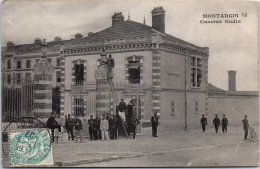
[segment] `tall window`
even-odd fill
[[[75,115],[79,115],[81,117],[85,116],[84,115],[84,99],[82,98],[75,98],[74,101],[74,109]]]
[[[31,80],[31,73],[26,73],[25,76],[25,78],[27,82]]]
[[[61,60],[59,59],[56,60],[56,65],[59,66],[60,66],[60,64]]]
[[[7,74],[7,84],[10,84],[11,82],[11,75],[9,74]]]
[[[78,85],[83,85],[84,79],[84,65],[82,64],[75,64],[75,84]]]
[[[26,60],[26,68],[29,69],[31,68],[31,60]]]
[[[139,85],[140,81],[140,61],[129,61],[128,69],[129,73],[129,83],[138,83]]]
[[[202,66],[202,62],[201,58],[193,57],[191,57],[191,87],[194,88],[200,88],[201,86],[202,70],[201,72]]]
[[[7,63],[7,69],[11,69],[11,60],[8,60]]]
[[[19,84],[21,83],[21,73],[17,73],[16,76],[16,83]]]
[[[61,82],[61,75],[59,71],[57,71],[56,74],[56,80],[57,82]]]
[[[17,69],[21,69],[21,61],[17,61]]]

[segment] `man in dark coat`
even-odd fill
[[[68,137],[70,141],[70,137],[73,141],[74,140],[74,136],[73,132],[74,126],[74,120],[72,119],[70,114],[68,114],[68,117],[65,123],[66,131],[67,129],[68,133],[69,137]]]
[[[152,129],[152,136],[154,137],[158,137],[157,134],[157,129],[159,121],[159,119],[156,112],[153,113],[155,114],[151,117]]]
[[[94,122],[96,130],[95,132],[94,130],[94,139],[97,140],[99,139],[102,140],[101,132],[100,127],[100,123],[101,119],[100,119],[98,114],[97,113],[95,120],[94,119],[95,124]]]
[[[124,103],[124,99],[121,99],[121,101],[118,106],[118,110],[121,112],[126,112],[127,106],[125,102]]]
[[[224,134],[226,132],[227,134],[227,129],[228,121],[226,117],[225,118],[225,114],[224,113],[222,120],[221,119],[222,130]]]
[[[54,114],[53,112],[47,121],[47,126],[50,130],[51,129],[52,142],[54,142],[54,129],[57,128],[59,129],[59,132],[61,132],[61,127],[55,119]]]
[[[90,138],[92,141],[95,137],[94,134],[95,126],[94,122],[95,124],[95,122],[93,118],[93,115],[90,115],[90,119],[88,120],[89,128],[89,132]]]
[[[207,119],[203,116],[205,115],[203,114],[201,119],[200,122],[202,126],[203,133],[204,133],[206,128],[207,123]]]
[[[217,114],[216,113],[214,120],[213,121],[213,125],[214,123],[216,133],[218,133],[218,129],[220,124],[220,119],[219,119]]]
[[[117,120],[115,115],[112,116],[114,117],[109,119],[109,123],[110,137],[112,140],[117,139]]]
[[[114,60],[112,57],[112,55],[110,54],[108,60],[107,64],[108,62],[108,67],[113,68],[114,68],[115,65]]]
[[[136,126],[141,122],[134,116],[132,116],[131,119],[131,129],[133,133],[133,139],[135,139],[136,133]]]
[[[78,143],[79,140],[81,144],[83,142],[82,133],[83,128],[81,120],[79,119],[79,115],[76,115],[76,118],[74,120],[75,129],[75,133],[76,141],[74,142]]]
[[[114,60],[111,55],[110,53],[107,64],[108,68],[108,76],[111,80],[113,78],[112,69],[114,68],[115,64]]]
[[[242,119],[243,124],[244,134],[244,140],[247,140],[249,125],[249,123],[247,119],[247,115],[245,115],[243,121]]]

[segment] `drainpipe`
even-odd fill
[[[184,121],[185,119],[184,130],[187,131],[187,78],[186,80],[187,76],[187,64],[186,66],[187,62],[187,50],[185,50],[185,117]]]

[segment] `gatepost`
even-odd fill
[[[34,90],[34,107],[35,117],[42,121],[42,122],[46,122],[47,120],[50,116],[52,112],[52,75],[54,67],[47,59],[46,57],[47,49],[47,44],[45,39],[43,39],[42,46],[42,57],[34,66],[34,72],[35,74],[34,79],[35,83]]]
[[[96,99],[97,97],[97,112],[99,116],[102,116],[104,114],[111,114],[111,89],[110,85],[108,81],[108,68],[106,62],[107,62],[107,58],[106,53],[101,53],[101,58],[100,65],[96,72],[95,73],[96,80],[97,94]]]

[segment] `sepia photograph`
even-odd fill
[[[97,167],[259,167],[259,55],[258,36],[259,26],[258,1],[198,0],[191,1],[181,0],[79,0],[72,1],[63,0],[6,0],[1,3],[1,97],[2,168],[15,167],[58,167],[62,168]]]

